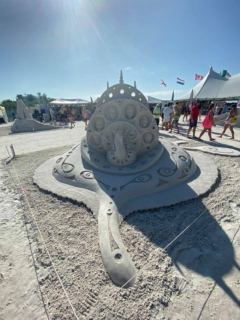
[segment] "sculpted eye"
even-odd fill
[[[80,173],[80,177],[81,176],[86,179],[94,179],[94,176],[92,172],[90,171],[84,171]]]
[[[170,176],[174,174],[176,172],[177,168],[173,169],[169,168],[162,168],[157,171],[159,175],[166,177]]]
[[[147,174],[142,174],[144,175],[141,175],[135,178],[132,182],[146,182],[150,180],[151,178],[151,176]]]

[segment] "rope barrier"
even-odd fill
[[[17,180],[19,181],[17,182],[15,181],[9,171],[9,169],[8,171],[5,164],[4,165],[5,169],[7,170],[10,175],[14,183],[18,190],[21,190],[21,194],[23,195],[25,199],[32,217],[34,221],[43,243],[48,256],[51,262],[53,268],[61,285],[62,288],[68,302],[71,308],[76,319],[79,320],[79,319],[69,297],[65,288],[58,273],[54,263],[50,254],[48,250],[47,246],[40,229],[36,220],[36,219],[26,195],[26,189],[22,186],[20,185],[20,181],[19,176],[16,170],[14,165],[12,164],[13,169]]]

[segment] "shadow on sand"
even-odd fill
[[[224,231],[215,219],[214,219],[200,199],[196,199],[192,206],[186,203],[157,210],[153,210],[144,214],[139,218],[139,213],[130,215],[126,218],[126,222],[136,228],[146,236],[153,243],[157,246],[162,248],[166,248],[170,242],[186,228],[204,211],[203,215],[175,241],[165,250],[173,261],[180,273],[184,276],[181,265],[205,277],[212,278],[239,307],[240,301],[223,280],[223,276],[229,273],[234,266],[240,269],[235,260],[234,249],[232,243]]]

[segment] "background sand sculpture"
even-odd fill
[[[40,122],[33,119],[24,102],[20,99],[18,99],[17,102],[17,111],[16,120],[12,123],[11,128],[12,133],[30,132],[46,130],[49,130],[61,128],[60,126],[53,126],[49,124],[45,124]]]

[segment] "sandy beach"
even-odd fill
[[[25,319],[103,319],[158,319],[185,320],[210,319],[215,320],[236,319],[240,317],[240,191],[240,157],[230,157],[211,154],[205,154],[215,162],[219,172],[218,180],[210,191],[202,197],[172,206],[149,211],[135,212],[126,217],[120,227],[121,236],[138,271],[137,281],[134,286],[128,289],[121,289],[112,283],[102,263],[98,240],[98,225],[91,212],[84,204],[67,200],[41,190],[33,183],[33,175],[38,166],[48,159],[60,155],[79,142],[85,134],[83,122],[77,122],[74,129],[65,128],[51,131],[16,134],[11,134],[9,125],[0,125],[0,203],[0,320]],[[182,122],[181,135],[170,134],[160,130],[160,137],[173,141],[184,140],[191,146],[207,145],[240,149],[240,129],[239,124],[235,129],[236,140],[220,139],[210,144],[205,134],[204,141],[186,140],[185,135],[187,124]],[[5,146],[13,144],[17,157],[6,165],[5,160],[8,156]],[[222,131],[221,125],[213,128],[213,139]],[[199,151],[194,151],[194,156],[198,157]]]

